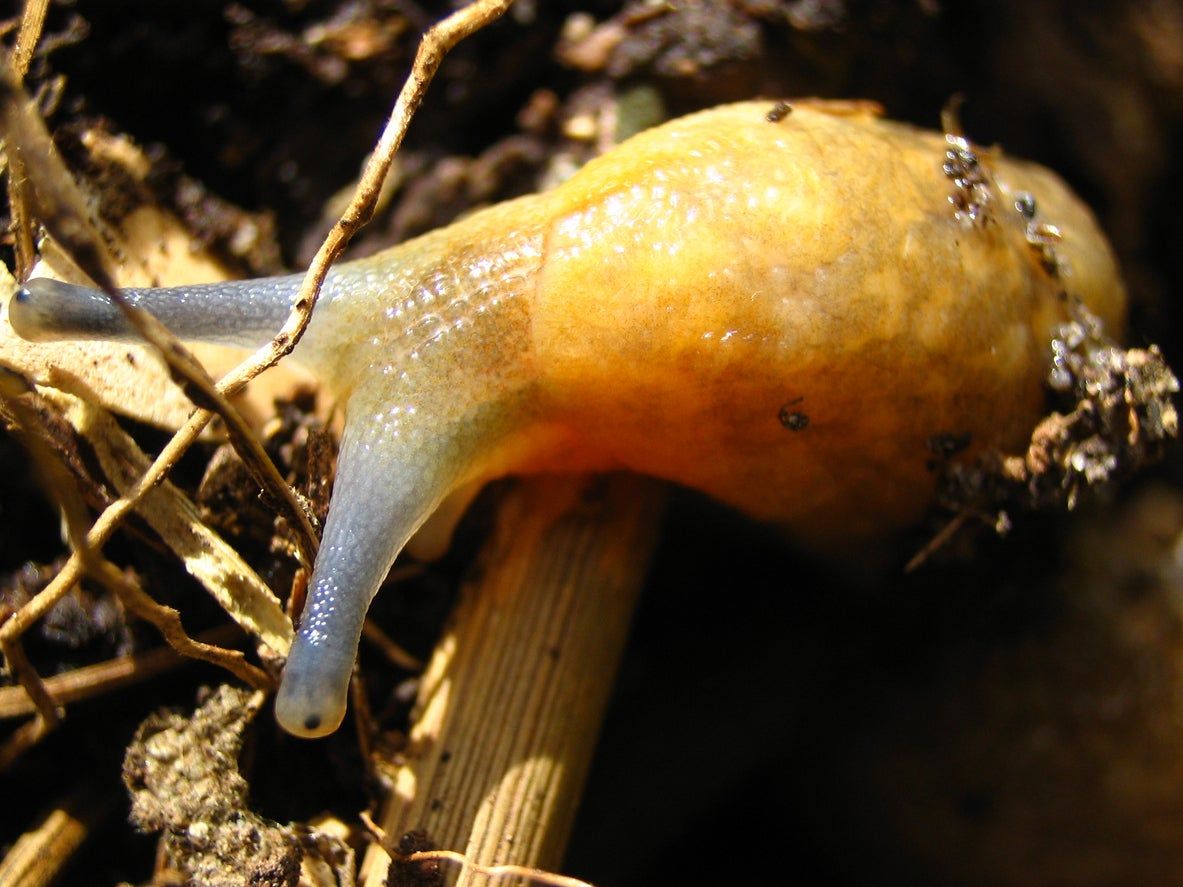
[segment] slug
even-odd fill
[[[334,267],[295,358],[317,373],[347,408],[330,510],[307,601],[276,699],[276,717],[286,730],[306,738],[329,734],[340,724],[365,610],[401,548],[449,492],[510,472],[633,470],[696,488],[757,518],[782,525],[809,545],[834,546],[888,533],[922,517],[935,491],[929,446],[934,438],[970,441],[968,453],[1023,442],[1043,412],[1051,335],[1077,298],[1116,332],[1123,323],[1125,296],[1111,252],[1090,213],[1052,172],[976,148],[964,139],[885,121],[857,104],[751,102],[701,112],[641,133],[586,166],[558,188],[494,206],[382,253]],[[301,277],[126,291],[181,337],[255,348],[269,340],[290,311]],[[10,322],[27,339],[131,337],[118,312],[96,291],[43,279],[29,281],[10,306]]]

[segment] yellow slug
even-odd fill
[[[1052,173],[1033,165],[978,151],[964,140],[885,121],[856,107],[806,102],[791,111],[762,101],[697,113],[640,134],[587,166],[559,188],[495,206],[382,253],[332,269],[307,334],[293,356],[315,371],[346,404],[346,423],[332,503],[306,606],[275,705],[282,726],[301,736],[331,733],[343,718],[347,685],[366,608],[400,549],[451,490],[509,472],[629,469],[689,485],[816,544],[862,539],[907,525],[921,515],[934,494],[927,442],[939,435],[969,436],[973,448],[1010,447],[1025,439],[1042,412],[1053,329],[1066,319],[1066,300],[1079,298],[1115,332],[1122,326],[1125,296],[1109,249],[1089,212]],[[182,337],[256,346],[269,339],[288,313],[300,277],[128,292]],[[120,315],[96,291],[33,279],[11,305],[11,323],[25,338],[127,337]]]

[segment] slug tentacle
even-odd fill
[[[288,316],[303,275],[291,275],[282,277],[192,285],[172,288],[124,289],[123,294],[131,304],[149,311],[179,338],[255,349],[270,340]],[[99,290],[44,278],[30,279],[11,302],[8,315],[15,331],[24,338],[37,341],[86,338],[138,341],[139,337],[116,306]]]
[[[343,440],[329,514],[298,631],[289,655],[275,707],[277,720],[289,733],[312,738],[333,732],[344,717],[348,685],[367,608],[403,545],[454,485],[454,456],[440,457],[448,438],[409,433],[396,453],[375,429],[350,425]],[[393,422],[384,430],[387,436],[401,436],[400,422]]]
[[[403,386],[378,393],[368,388],[358,389],[350,399],[329,512],[304,608],[276,701],[276,719],[292,734],[311,738],[334,732],[345,713],[348,684],[366,611],[395,559],[410,538],[449,494],[478,477],[498,472],[489,457],[503,448],[505,436],[524,424],[528,399],[517,385],[499,383],[470,402],[458,392],[408,375]]]
[[[334,732],[345,713],[348,684],[366,611],[399,551],[448,495],[476,479],[499,473],[509,439],[530,427],[532,409],[528,298],[531,278],[520,262],[475,264],[453,254],[431,263],[429,271],[409,261],[398,271],[408,277],[392,291],[390,301],[405,306],[409,297],[425,301],[425,280],[431,281],[430,300],[398,318],[383,308],[376,316],[364,316],[375,307],[370,299],[340,298],[323,306],[324,315],[356,325],[357,339],[334,355],[324,354],[323,371],[345,366],[383,380],[382,385],[357,385],[347,401],[345,429],[328,517],[305,605],[276,700],[276,719],[292,734],[311,738]],[[367,280],[367,261],[341,268],[344,292],[358,293],[357,281]],[[537,258],[525,250],[527,266]]]

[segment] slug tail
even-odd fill
[[[285,277],[203,284],[172,288],[126,289],[122,292],[131,304],[149,311],[178,337],[187,340],[254,348],[264,345],[279,329],[290,310],[301,280],[299,274]],[[132,341],[139,337],[126,321],[121,311],[99,290],[44,278],[29,279],[9,304],[9,322],[20,337],[35,341],[83,338]]]

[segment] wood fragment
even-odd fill
[[[188,661],[170,647],[165,645],[141,653],[113,658],[42,679],[45,690],[59,704],[63,706],[105,694],[149,679]],[[22,686],[0,686],[0,720],[33,714],[38,710]],[[241,634],[234,625],[222,625],[198,636],[198,641],[212,645],[225,645]]]
[[[10,56],[10,62],[17,76],[22,78],[26,75],[43,28],[50,0],[26,0],[17,37]]]
[[[84,791],[60,804],[43,817],[34,828],[21,835],[0,862],[0,885],[12,885],[16,887],[47,887],[52,884],[86,838],[94,825],[104,814],[108,805],[98,802]]]
[[[422,680],[416,716],[403,766],[394,768],[394,789],[379,824],[395,846],[404,833],[422,830],[435,847],[460,851],[469,864],[456,883],[468,887],[508,881],[472,866],[519,866],[555,870],[560,863],[657,529],[664,491],[656,482],[629,476],[607,478],[540,478],[521,483],[508,497],[472,582],[463,589],[458,609]],[[377,845],[366,854],[361,881],[369,887],[382,885],[392,857]]]
[[[15,265],[20,278],[24,279],[33,266],[35,251],[32,221],[29,210],[30,202],[27,173],[23,159],[16,152],[6,152],[9,171],[7,184]],[[26,75],[43,27],[48,8],[48,0],[27,0],[22,15],[17,37],[10,56],[10,61],[15,77],[20,81]]]

